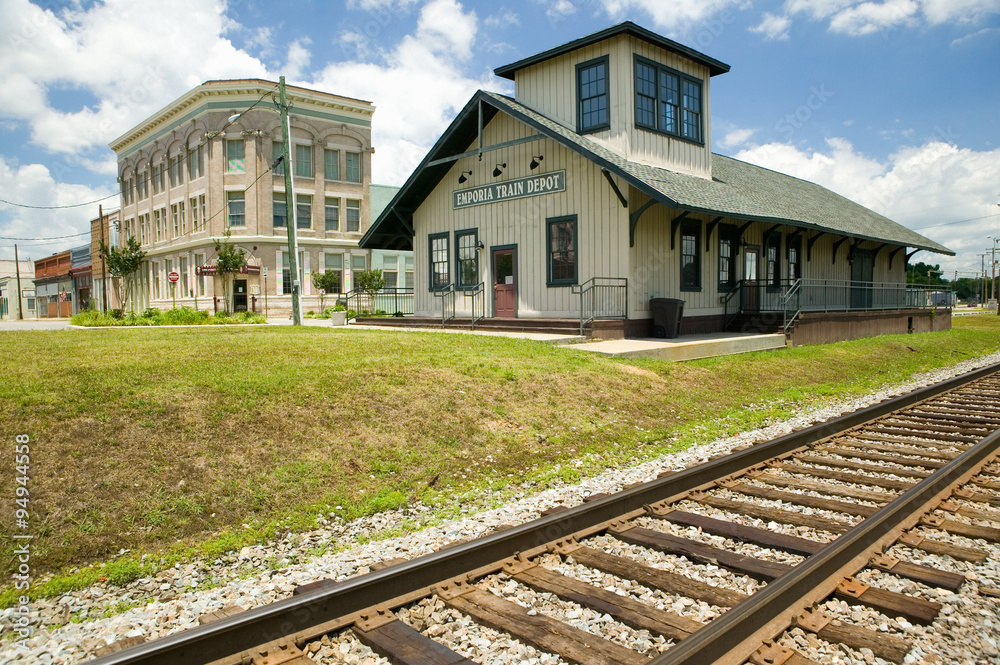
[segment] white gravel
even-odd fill
[[[521,488],[514,503],[451,520],[396,538],[360,543],[385,532],[435,520],[432,509],[417,505],[344,523],[333,515],[321,521],[313,532],[288,535],[280,541],[248,548],[216,560],[197,560],[117,588],[104,584],[32,603],[31,621],[36,634],[17,644],[11,631],[13,608],[0,613],[3,635],[0,662],[15,664],[73,664],[91,659],[98,647],[128,636],[160,637],[198,625],[198,616],[233,604],[248,609],[288,596],[295,586],[322,578],[343,579],[367,572],[372,564],[392,558],[410,558],[437,550],[449,542],[481,536],[500,526],[527,522],[554,505],[577,505],[589,494],[616,491],[630,484],[651,480],[664,471],[678,470],[727,453],[736,448],[778,436],[982,366],[1000,362],[1000,352],[920,376],[912,382],[806,412],[771,426],[622,469],[611,469],[578,484],[539,490],[530,484]],[[978,595],[975,581],[957,593],[936,599],[947,606],[940,620],[928,628],[901,627],[894,619],[881,618],[879,625],[917,639],[919,655],[909,662],[919,662],[923,655],[938,654],[938,663],[1000,663],[997,642],[1000,636],[997,599]],[[438,640],[480,662],[553,664],[561,662],[557,657],[541,653],[503,634],[479,626],[432,598],[403,610],[400,615],[413,626],[429,614],[450,614],[446,628],[434,628]],[[551,564],[556,570],[585,579],[597,577],[605,586],[621,584],[620,592],[657,603],[703,622],[713,618],[719,609],[643,588],[569,562]],[[1000,587],[1000,546],[936,533],[934,537],[984,548],[991,554],[985,564],[973,565],[905,549],[906,558],[957,571],[985,585]],[[348,632],[309,645],[309,655],[317,661],[369,665],[385,663]],[[788,639],[822,651],[813,654],[820,662],[875,663],[875,659],[837,646],[819,645],[815,636],[788,634]],[[753,580],[713,566],[699,566],[704,580],[750,594],[760,585]],[[655,653],[668,643],[614,623],[615,639]],[[625,553],[631,546],[603,536],[588,542]],[[671,567],[671,556],[639,553],[647,565]],[[563,617],[576,610],[567,604],[549,599],[550,611]],[[580,624],[601,627],[607,622],[579,613]],[[848,607],[847,618],[857,613],[859,622],[878,620],[862,611]],[[511,593],[527,598],[539,595],[518,585]],[[788,555],[773,553],[774,560],[782,560]],[[672,530],[664,522],[656,528]]]

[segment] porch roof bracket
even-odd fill
[[[891,271],[894,258],[900,251],[903,251],[907,248],[904,246],[899,246],[894,250],[890,252],[889,257],[889,269]]]
[[[848,259],[849,263],[853,263],[854,256],[856,252],[864,240],[858,239],[850,244],[849,248]]]
[[[396,216],[399,220],[411,238],[415,236],[415,234],[411,224],[402,213],[398,210],[394,208],[393,211]]]
[[[628,209],[628,202],[619,188],[612,175],[607,168],[601,168],[602,173],[612,188],[623,207]]]
[[[635,229],[639,220],[645,211],[657,202],[655,199],[650,199],[636,211],[630,214],[630,227],[629,231],[630,239],[630,247],[634,247],[635,237]]]
[[[715,218],[715,219],[708,223],[707,227],[706,236],[706,243],[705,250],[707,254],[710,251],[711,243],[711,237],[713,232],[723,218],[720,216]]]
[[[677,231],[682,221],[688,216],[689,212],[685,211],[672,220],[671,225],[671,251],[674,251],[676,246],[675,242]]]
[[[846,236],[835,242],[834,241],[832,252],[832,264],[835,265],[836,263],[836,258],[839,248],[842,244],[851,239]]]
[[[822,237],[827,234],[824,232],[819,232],[818,234],[808,239],[807,244],[807,261],[811,263],[811,257],[813,245]]]
[[[873,262],[877,257],[880,252],[889,244],[887,243],[883,243],[877,247],[873,250],[872,258]]]
[[[735,235],[734,247],[737,255],[742,244],[743,240],[743,236],[745,232],[753,223],[751,220],[739,227]]]
[[[906,260],[904,264],[904,265],[908,265],[910,260],[914,255],[920,251],[923,251],[920,249],[915,249],[914,251],[906,254],[905,256]]]
[[[765,231],[762,237],[762,243],[766,246],[769,238],[782,224],[775,224],[770,228]]]

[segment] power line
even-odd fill
[[[0,203],[3,203],[12,206],[24,208],[49,210],[58,209],[65,209],[81,207],[95,204],[120,195],[120,191],[90,202],[76,204],[56,206],[37,206],[13,202],[2,199],[0,199]]]
[[[50,241],[66,239],[78,237],[90,234],[90,230],[76,234],[63,236],[53,237],[28,238],[8,237],[0,236],[0,240],[25,241]]]
[[[912,230],[917,231],[944,226],[953,225],[973,221],[977,221],[994,217],[1000,217],[1000,214],[993,214],[980,217],[961,220],[943,223],[922,227],[911,229]]]

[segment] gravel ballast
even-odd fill
[[[519,524],[537,518],[542,511],[556,505],[575,506],[592,493],[613,493],[628,485],[651,480],[664,471],[679,470],[731,452],[735,448],[770,439],[983,366],[1000,362],[998,353],[918,376],[913,381],[852,400],[825,405],[772,425],[622,469],[610,469],[573,486],[562,486],[541,491],[525,485],[512,503],[442,523],[394,539],[367,541],[380,533],[433,519],[433,509],[419,505],[345,522],[332,516],[310,532],[289,534],[280,541],[248,547],[219,559],[191,561],[121,587],[104,584],[31,603],[34,636],[17,644],[11,631],[15,608],[2,611],[3,640],[0,663],[73,665],[94,658],[97,648],[132,635],[150,640],[196,626],[200,615],[234,605],[249,609],[289,596],[296,586],[325,578],[340,580],[368,572],[373,564],[393,558],[411,558],[437,550],[451,542],[479,537],[503,525]],[[1000,588],[1000,544],[953,538],[990,554],[984,564],[970,564],[899,547],[909,560],[960,572],[970,580],[959,592],[940,596],[940,591],[888,575],[872,575],[879,586],[900,584],[902,591],[934,599],[946,606],[938,620],[927,628],[904,625],[873,612],[830,601],[828,610],[858,623],[907,638],[917,645],[906,661],[965,664],[1000,663],[1000,599],[978,593],[979,586]],[[509,636],[475,624],[437,599],[427,599],[400,612],[401,618],[416,627],[429,625],[431,615],[448,619],[429,634],[471,658],[490,663],[559,663],[561,659],[524,645]],[[501,575],[484,580],[481,587],[515,601],[543,596],[549,612],[595,631],[606,630],[620,643],[653,654],[669,645],[669,641],[625,628],[553,598],[511,584]],[[347,632],[309,645],[308,653],[317,662],[370,664],[387,663]],[[781,638],[819,662],[878,663],[875,657],[824,642],[797,629]],[[605,586],[623,584],[618,593],[652,599],[698,620],[709,621],[717,612],[700,602],[688,604],[604,574],[596,575]],[[757,583],[722,570],[705,570],[711,581],[749,594]],[[580,565],[552,561],[548,567],[585,579],[596,574]],[[631,548],[605,535],[590,542],[625,549]]]

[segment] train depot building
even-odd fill
[[[496,75],[515,81],[514,98],[481,90],[472,98],[360,241],[362,248],[415,252],[414,322],[448,321],[496,327],[513,318],[523,330],[561,319],[598,338],[647,337],[653,333],[653,299],[683,300],[680,334],[746,330],[784,331],[796,343],[814,343],[886,333],[938,330],[950,328],[950,309],[937,307],[933,294],[906,286],[906,263],[917,250],[953,255],[949,249],[818,185],[711,152],[711,82],[730,66],[629,22],[497,69]]]

